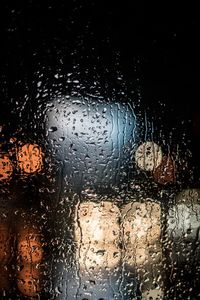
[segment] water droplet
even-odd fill
[[[53,132],[57,131],[57,127],[55,126],[53,126],[49,128],[49,132]]]

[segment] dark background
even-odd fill
[[[199,70],[197,61],[199,54],[199,35],[197,9],[193,4],[178,7],[167,5],[145,5],[141,0],[139,4],[134,4],[133,1],[117,2],[93,1],[53,1],[43,2],[29,0],[16,3],[5,1],[1,1],[1,74],[3,78],[13,80],[32,81],[36,72],[49,72],[49,76],[57,71],[67,72],[75,66],[80,69],[88,69],[94,77],[92,70],[101,77],[101,71],[108,80],[108,73],[114,77],[114,72],[122,72],[127,85],[136,79],[140,81],[145,95],[145,101],[151,103],[159,99],[177,106],[192,109],[192,104],[197,103],[198,80]],[[111,86],[115,83],[110,81]]]
[[[193,154],[193,163],[196,169],[196,183],[199,184],[198,173],[200,165],[199,155],[200,145],[200,136],[199,71],[199,49],[198,8],[194,3],[177,5],[166,2],[145,4],[144,1],[114,1],[43,1],[32,1],[1,1],[0,7],[1,31],[0,77],[1,121],[7,124],[8,131],[13,132],[18,130],[23,125],[30,132],[33,116],[40,104],[50,98],[54,94],[89,94],[102,95],[106,98],[121,100],[128,99],[133,102],[135,107],[145,108],[153,118],[157,118],[164,128],[164,132],[174,132],[174,136],[182,140],[182,134],[186,134],[186,142]],[[20,114],[21,109],[25,114]],[[40,80],[42,84],[38,87]]]

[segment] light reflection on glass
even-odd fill
[[[146,293],[162,284],[161,279],[161,261],[162,255],[160,238],[161,234],[161,225],[160,221],[161,215],[161,208],[159,203],[157,203],[150,199],[146,199],[144,203],[139,202],[135,202],[127,204],[122,211],[122,221],[123,225],[124,239],[124,255],[123,260],[128,267],[131,268],[136,269],[140,279],[141,283],[141,292]],[[143,299],[149,299],[148,297]]]
[[[40,269],[35,266],[28,264],[24,266],[22,270],[17,273],[17,282],[18,290],[24,295],[29,297],[33,297],[37,296],[41,289],[40,282],[40,278],[41,274],[40,273]]]
[[[17,160],[18,166],[21,171],[25,173],[33,173],[41,170],[43,162],[43,154],[41,148],[36,144],[26,144],[22,146],[21,146],[18,151],[17,154]]]
[[[77,258],[81,269],[91,270],[107,269],[114,268],[119,263],[121,255],[118,243],[119,243],[120,237],[119,214],[120,216],[119,210],[113,203],[109,202],[93,203],[95,202],[89,202],[80,204],[77,214],[77,221],[75,229],[75,237],[77,244]]]
[[[64,96],[47,103],[46,111],[46,129],[49,142],[49,146],[54,152],[54,156],[58,161],[63,160],[63,173],[76,191],[87,186],[88,182],[94,186],[103,187],[118,184],[126,176],[122,170],[125,170],[131,160],[131,152],[133,144],[135,140],[136,124],[136,118],[133,107],[129,104],[113,102],[111,103],[102,99],[85,97],[64,97]]]
[[[11,176],[13,173],[13,167],[11,161],[7,155],[2,155],[0,158],[0,181],[9,180]]]
[[[152,171],[160,165],[162,161],[162,151],[160,146],[155,143],[151,141],[147,141],[142,144],[136,149],[135,156],[135,161],[139,168],[146,171]]]
[[[38,234],[40,233],[34,229],[24,229],[20,231],[18,238],[18,253],[24,263],[37,263],[41,262],[43,255],[43,251],[42,244],[40,239],[42,234]]]
[[[199,239],[198,231],[200,226],[200,190],[196,189],[186,189],[181,192],[176,198],[176,203],[169,208],[167,226],[168,224],[168,233],[174,240],[180,239],[191,240],[197,237]]]
[[[30,298],[39,297],[38,295],[41,291],[41,285],[42,275],[41,271],[44,252],[43,234],[39,225],[37,221],[37,216],[33,214],[30,214],[26,211],[22,210],[19,215],[20,217],[16,226],[17,236],[16,242],[17,242],[16,248],[17,252],[17,262],[18,266],[17,271],[17,286],[20,293]]]
[[[163,295],[163,291],[160,289],[151,289],[153,290],[145,291],[142,295],[142,300],[164,300]]]
[[[155,242],[159,240],[161,232],[160,217],[161,210],[160,209],[160,205],[157,203],[148,200],[144,203],[136,202],[130,203],[126,205],[122,212],[123,218],[124,238],[126,253],[125,260],[126,258],[128,263],[131,263],[131,260],[128,259],[128,256],[135,257],[135,264],[139,265],[144,262],[146,257],[145,253],[145,249],[148,249],[148,246],[155,244]],[[138,252],[142,254],[138,256],[137,255],[133,255],[135,251],[139,251],[136,249],[144,249]]]
[[[171,299],[175,293],[179,295],[180,298],[193,293],[199,296],[199,278],[198,274],[199,270],[200,250],[200,237],[199,233],[200,225],[200,189],[184,189],[175,197],[175,201],[171,204],[168,210],[167,221],[167,228],[168,246],[170,255],[167,258],[169,273],[169,290]],[[191,299],[198,299],[198,296],[193,298]]]

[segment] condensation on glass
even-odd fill
[[[181,137],[185,135],[184,129],[179,138],[174,134],[175,128],[164,132],[162,121],[150,116],[146,110],[134,106],[134,101],[116,101],[93,96],[75,97],[76,96],[53,96],[35,109],[32,122],[35,126],[36,132],[23,132],[23,128],[7,129],[7,123],[1,125],[0,182],[2,190],[0,202],[0,293],[2,299],[42,299],[119,300],[142,299],[147,300],[170,299],[195,299],[199,298],[200,212],[200,189],[187,183],[188,174],[193,176],[189,166],[190,152],[186,147],[188,142]]]

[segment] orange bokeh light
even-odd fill
[[[36,232],[32,230],[33,231],[26,230],[22,230],[19,235],[18,242],[18,253],[20,256],[20,257],[24,263],[32,263],[32,264],[41,262],[43,257],[43,250],[41,240],[41,234],[39,234]]]
[[[11,161],[7,155],[4,155],[0,157],[0,180],[6,180],[10,179],[11,176],[13,172],[13,167]]]
[[[41,276],[40,268],[39,270],[38,268],[31,266],[33,265],[27,265],[20,271],[18,272],[17,277],[17,282],[18,290],[24,295],[30,297],[36,297],[41,290],[40,280]]]
[[[28,144],[28,143],[19,148],[17,155],[17,158],[18,166],[22,172],[27,173],[33,173],[38,172],[41,170],[43,163],[43,153],[41,147],[36,144]]]

